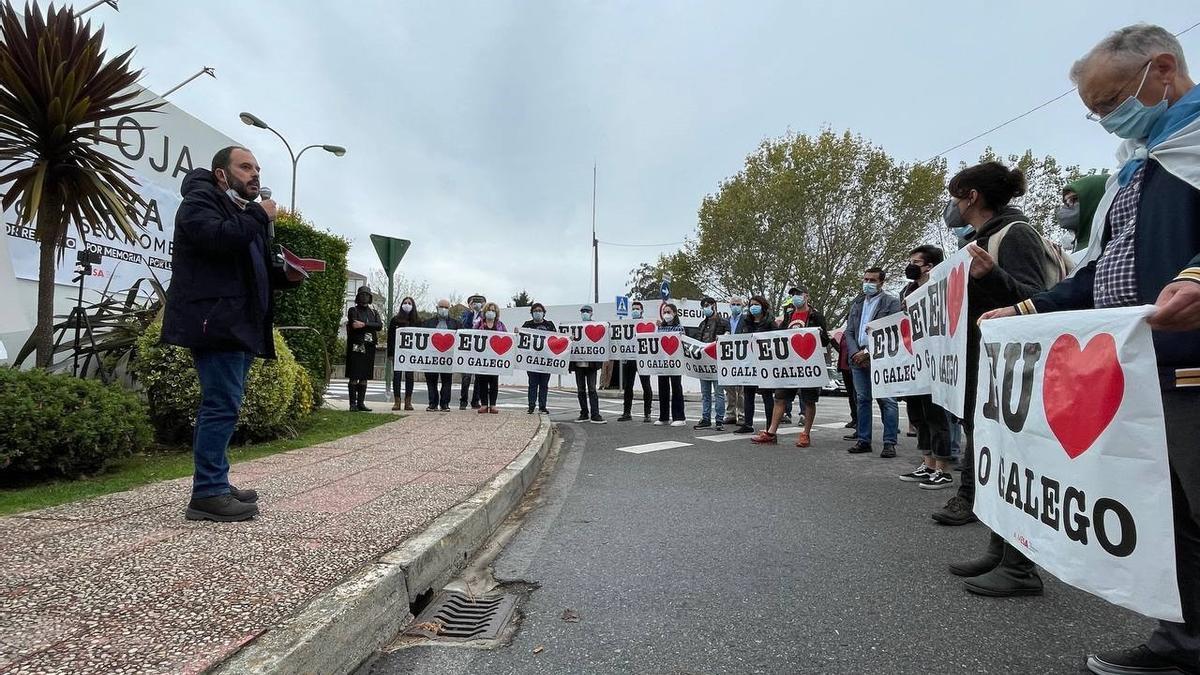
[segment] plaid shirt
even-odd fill
[[[1137,171],[1129,184],[1119,190],[1107,215],[1112,234],[1110,242],[1096,265],[1093,293],[1095,308],[1139,305],[1135,266],[1135,237],[1138,209],[1145,168],[1144,164]]]

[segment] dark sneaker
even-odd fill
[[[531,415],[534,414],[534,408],[532,407],[528,407],[527,410],[527,414]]]
[[[850,421],[845,424],[843,428],[850,429],[857,429],[857,425],[855,421]]]
[[[440,412],[449,412],[450,410],[449,406],[444,406],[440,408]]]
[[[590,423],[595,424],[606,424],[607,422],[603,417],[599,415],[595,415],[590,418]]]
[[[881,453],[880,458],[894,458],[897,456],[896,449],[894,444],[885,444]]]
[[[739,434],[749,434],[754,433],[753,427],[743,425],[734,430],[732,433]]]
[[[464,410],[464,412],[467,408],[467,404],[465,402],[461,402],[463,403],[460,403],[460,410]]]
[[[872,452],[872,447],[868,444],[859,443],[850,448],[846,451],[851,454],[863,454]]]
[[[726,417],[722,423],[723,425],[736,426],[737,422],[736,418]]]
[[[722,423],[719,422],[715,425],[714,430],[717,431],[724,431],[724,427]]]
[[[1036,571],[1021,569],[1007,564],[1003,561],[996,568],[982,575],[966,579],[963,584],[966,590],[974,594],[989,597],[1041,596],[1044,592],[1043,582]]]
[[[590,418],[587,412],[581,412],[579,416],[576,419],[577,422],[588,422]]]
[[[538,411],[541,414],[549,414],[549,413],[548,409],[544,408],[539,408]]]
[[[694,429],[698,430],[703,429],[707,429],[712,427],[711,421],[702,419],[698,424],[694,425]]]
[[[950,499],[942,509],[932,514],[932,518],[938,523],[949,526],[958,526],[968,524],[977,520],[972,508],[972,503],[960,496],[956,495]]]
[[[1189,669],[1184,665],[1173,662],[1155,653],[1144,644],[1134,648],[1089,656],[1087,660],[1087,668],[1093,673],[1100,675],[1125,675],[1149,673],[1159,674],[1184,675],[1199,672],[1194,669]]]
[[[642,421],[644,423],[651,423],[655,420],[650,416],[645,416]]]
[[[789,414],[784,414],[781,420],[781,423],[788,424],[792,423],[792,416]]]
[[[260,512],[256,504],[239,501],[230,494],[225,494],[204,498],[193,498],[189,503],[184,516],[188,520],[207,520],[219,522],[234,522],[247,520],[255,517]]]
[[[629,414],[623,414],[617,418],[617,421],[620,422],[630,421],[634,418]]]
[[[438,411],[438,410],[437,406],[428,406],[426,409],[427,412],[434,412]]]
[[[855,441],[859,439],[857,433],[851,433],[853,434],[848,434],[844,436],[843,435],[843,440],[851,441]]]
[[[948,488],[953,486],[954,482],[953,477],[946,472],[936,471],[929,475],[925,480],[921,482],[919,488],[927,490],[935,490]]]
[[[899,479],[906,482],[924,482],[926,478],[933,474],[934,470],[922,463],[916,470],[899,476]]]
[[[258,493],[254,490],[250,489],[244,490],[239,489],[231,485],[230,488],[230,494],[239,501],[249,503],[253,503],[258,501]]]

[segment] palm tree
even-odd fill
[[[56,263],[61,262],[71,224],[85,223],[134,238],[139,225],[134,222],[138,211],[147,205],[133,188],[137,183],[124,164],[100,152],[101,144],[117,142],[102,135],[104,120],[156,110],[162,102],[135,101],[142,91],[135,85],[142,71],[130,69],[131,50],[109,61],[103,48],[104,28],[93,33],[90,22],[84,23],[68,8],[50,8],[44,19],[36,3],[26,6],[22,18],[7,0],[0,10],[0,164],[0,203],[5,211],[15,204],[18,224],[36,223],[35,233],[40,249],[37,325],[34,336],[37,341],[37,366],[48,367],[52,360],[53,298]]]

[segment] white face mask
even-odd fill
[[[401,305],[401,309],[404,313],[408,313],[412,311],[413,307],[411,304],[406,304]]]
[[[663,314],[663,320],[668,323],[672,322],[675,318],[675,315],[672,313],[667,313]]]

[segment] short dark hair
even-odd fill
[[[530,307],[530,312],[537,311],[535,310],[541,309],[544,313],[545,309],[543,304],[539,302],[533,302]]]
[[[932,265],[940,264],[945,258],[943,250],[939,247],[929,244],[914,247],[909,253],[910,256],[914,254],[920,254],[926,263]]]
[[[213,172],[217,169],[229,170],[230,166],[232,152],[236,150],[243,150],[250,153],[249,149],[242,146],[234,145],[220,149],[213,157],[210,168]]]
[[[702,306],[710,305],[714,305],[718,302],[714,298],[705,296],[701,301]]]
[[[954,197],[962,199],[972,190],[979,192],[985,204],[994,211],[1007,206],[1012,199],[1026,194],[1027,185],[1026,178],[1022,171],[1016,168],[1010,169],[997,161],[989,161],[962,170],[951,179],[948,186],[948,192]]]
[[[867,274],[872,274],[870,273],[878,274],[881,282],[886,280],[886,273],[882,268],[877,266],[873,266],[866,269],[864,273]]]
[[[644,309],[642,302],[640,300],[636,300],[631,303],[631,307],[635,306]]]
[[[788,294],[793,295],[802,294],[808,292],[806,290],[795,286],[788,289]]]

